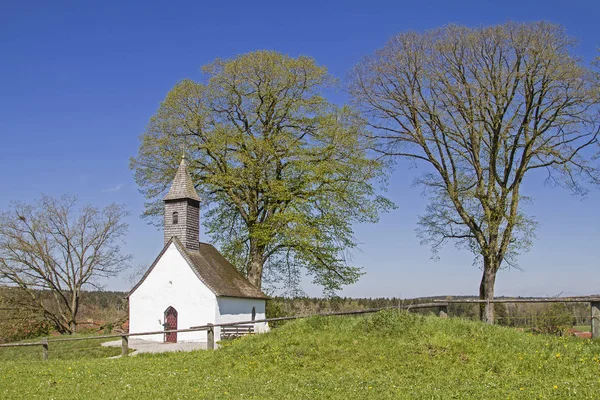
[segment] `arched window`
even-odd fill
[[[255,321],[256,314],[256,310],[254,306],[252,309],[252,319],[250,320]]]
[[[178,212],[173,212],[172,217],[172,223],[175,224],[173,225],[178,224]]]

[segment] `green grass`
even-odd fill
[[[573,329],[580,330],[578,331],[585,332],[590,332],[591,330],[591,325],[589,324],[585,325],[579,325],[573,326]]]
[[[112,339],[100,339],[60,342],[52,342],[54,338],[49,337],[49,360],[72,360],[85,359],[104,358],[118,355],[122,352],[120,347],[102,347],[101,343],[113,340],[118,340],[118,338]],[[9,361],[15,361],[19,362],[30,361],[40,361],[42,358],[42,346],[28,346],[26,347],[6,347],[0,348],[0,371],[2,368],[2,363]],[[41,338],[31,339],[21,341],[21,343],[39,342]],[[72,337],[84,337],[93,335],[75,335]]]
[[[256,335],[228,343],[218,351],[149,355],[109,360],[102,359],[60,360],[44,362],[0,362],[0,398],[53,399],[184,399],[188,398],[225,399],[473,399],[597,399],[600,392],[600,343],[588,340],[531,335],[506,328],[458,319],[443,319],[396,312],[384,312],[365,317],[317,317],[290,323],[266,335]]]

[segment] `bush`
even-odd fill
[[[573,317],[570,311],[565,304],[558,303],[554,303],[545,306],[537,318],[534,330],[543,334],[563,335],[567,330],[573,326]]]
[[[366,319],[366,328],[367,332],[381,334],[385,336],[394,335],[411,331],[425,320],[425,317],[421,315],[401,310],[392,310],[384,310],[376,313]]]

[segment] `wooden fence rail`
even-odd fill
[[[155,331],[149,332],[116,334],[85,337],[48,339],[44,337],[40,342],[17,343],[0,344],[0,348],[5,347],[34,346],[42,346],[42,359],[47,361],[49,344],[59,342],[121,338],[122,356],[128,356],[129,348],[129,337],[134,336],[142,336],[172,333],[179,333],[203,331],[207,331],[207,347],[210,351],[215,349],[214,328],[266,322],[273,322],[291,320],[316,316],[332,316],[357,315],[377,312],[388,309],[397,309],[412,310],[428,308],[437,308],[444,311],[448,306],[443,302],[437,302],[435,303],[429,303],[388,307],[351,311],[336,312],[307,315],[300,315],[283,317],[259,319],[216,324],[208,324],[200,326],[196,326],[185,329]]]
[[[539,304],[544,303],[589,303],[591,310],[591,334],[592,338],[596,338],[600,337],[600,297],[566,297],[562,298],[558,297],[552,298],[526,298],[522,299],[518,298],[506,299],[493,299],[489,300],[473,299],[459,299],[455,300],[451,299],[445,300],[434,300],[434,303],[447,304],[457,304],[461,303],[466,304],[483,304],[506,303],[535,303]]]
[[[565,297],[563,298],[557,297],[551,298],[504,298],[488,300],[474,299],[456,299],[433,300],[436,303],[474,303],[478,304],[483,303],[483,304],[490,303],[585,303],[600,302],[600,297]]]
[[[49,339],[45,338],[38,342],[18,343],[0,344],[0,348],[5,347],[36,346],[42,346],[42,359],[47,360],[50,343],[83,340],[93,340],[115,338],[121,338],[121,356],[127,357],[129,352],[129,337],[134,336],[142,336],[162,334],[207,331],[207,347],[210,351],[215,349],[215,328],[257,323],[285,321],[318,316],[326,317],[331,316],[360,315],[392,309],[414,310],[436,308],[440,317],[446,317],[448,313],[448,305],[458,303],[469,303],[473,304],[488,303],[542,303],[587,302],[591,304],[592,313],[591,318],[592,338],[600,337],[600,297],[576,297],[570,298],[522,299],[503,299],[483,300],[475,299],[453,300],[438,300],[428,303],[405,305],[350,311],[332,312],[307,315],[300,315],[272,318],[259,319],[216,324],[209,324],[191,327],[186,329],[153,331],[149,332],[102,335],[87,337]]]

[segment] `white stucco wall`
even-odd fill
[[[255,307],[256,311],[255,319],[257,320],[266,318],[265,313],[266,301],[259,299],[238,298],[226,297],[217,297],[216,323],[224,323],[242,321],[250,321],[252,318],[252,308]],[[255,332],[260,333],[268,331],[268,325],[265,323],[256,323],[254,326]],[[215,340],[220,340],[220,330],[218,327],[215,331]]]
[[[215,311],[217,304],[216,296],[198,278],[177,249],[172,243],[150,273],[142,283],[129,297],[129,333],[159,331],[164,330],[164,312],[170,305],[178,311],[178,329],[184,329],[209,323],[215,323],[216,319]],[[190,341],[206,341],[206,331],[181,333],[177,333],[177,342]],[[138,337],[142,339],[162,342],[165,338],[163,334]]]

